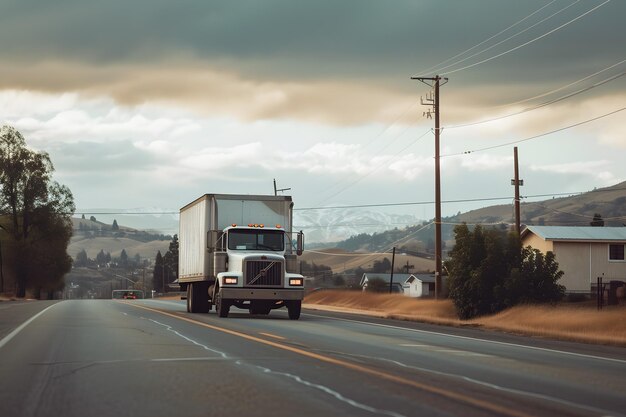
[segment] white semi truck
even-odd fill
[[[214,304],[218,317],[227,317],[231,306],[246,309],[252,314],[268,314],[273,309],[287,307],[289,319],[296,320],[300,317],[302,299],[304,295],[304,277],[298,273],[297,255],[301,255],[303,248],[303,234],[292,232],[292,215],[293,203],[290,196],[206,194],[180,209],[179,242],[179,283],[182,291],[186,291],[187,311],[195,313],[208,313]]]

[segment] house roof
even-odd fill
[[[530,233],[534,234],[545,240],[558,241],[608,242],[613,241],[626,241],[626,227],[586,227],[564,226],[528,226],[523,230],[521,235],[522,239]]]

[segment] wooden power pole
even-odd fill
[[[421,101],[422,105],[431,106],[433,110],[435,119],[435,217],[435,298],[438,299],[442,298],[442,244],[441,221],[441,195],[440,172],[440,135],[441,131],[440,122],[440,103],[439,92],[440,86],[446,83],[448,80],[437,75],[434,77],[411,77],[411,79],[418,80],[428,85],[434,89],[434,97],[431,95]],[[429,118],[433,117],[430,109],[423,114]]]
[[[519,179],[518,153],[518,148],[514,146],[514,179],[511,180],[511,185],[515,185],[515,198],[514,202],[515,208],[515,228],[518,238],[521,234],[521,224],[520,201],[520,196],[519,187],[523,185],[523,180]]]

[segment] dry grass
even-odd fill
[[[439,301],[409,298],[401,295],[393,294],[379,294],[356,291],[335,291],[329,290],[315,292],[306,296],[304,302],[309,305],[338,307],[346,311],[366,311],[380,317],[407,319],[439,324],[457,324],[458,320],[452,303],[448,300]]]
[[[527,305],[513,307],[495,315],[480,318],[470,321],[487,328],[536,336],[544,336],[566,340],[581,341],[591,343],[626,345],[626,308],[622,306],[605,307],[602,311],[596,311],[595,306],[585,305],[580,306],[563,304],[558,306]]]
[[[448,300],[411,299],[401,295],[375,294],[349,291],[319,291],[308,295],[305,299],[305,303],[315,308],[323,309],[327,306],[343,311],[364,312],[375,316],[457,326],[473,326],[533,336],[537,336],[590,343],[619,345],[626,346],[626,308],[622,306],[610,307],[598,312],[592,304],[561,305],[555,306],[532,305],[518,306],[492,316],[487,316],[468,321],[458,320],[452,301]]]

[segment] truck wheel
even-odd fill
[[[190,293],[188,296],[188,303],[190,303],[190,313],[208,313],[209,309],[208,290],[208,283],[204,282],[195,282],[189,284],[190,289],[191,287]]]
[[[228,317],[230,306],[229,300],[223,300],[221,293],[218,289],[215,302],[216,312],[218,316],[223,318]]]
[[[294,320],[298,320],[300,316],[301,312],[301,308],[302,302],[301,300],[292,300],[286,302],[286,307],[287,305],[289,319]]]

